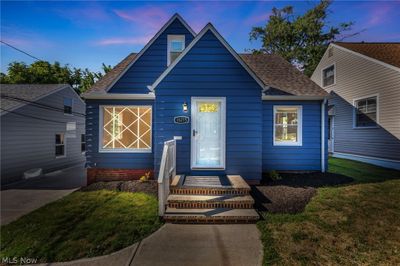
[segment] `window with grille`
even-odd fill
[[[135,152],[146,151],[151,151],[152,139],[152,110],[151,106],[104,106],[101,108],[102,112],[102,122],[101,151],[108,151]]]
[[[355,109],[355,127],[359,128],[368,127],[376,127],[377,125],[377,96],[373,96],[375,97],[370,97],[357,100],[354,101]]]
[[[58,157],[64,157],[65,155],[65,138],[64,133],[60,133],[55,135],[55,156]]]
[[[302,106],[274,106],[274,140],[274,145],[285,145],[302,146]]]
[[[335,65],[332,65],[322,70],[322,81],[323,87],[324,87],[335,84]]]
[[[185,48],[185,36],[183,35],[168,35],[168,49],[167,47],[168,52],[167,65],[169,65],[174,61],[175,61],[178,56],[182,53]]]

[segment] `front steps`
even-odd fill
[[[253,208],[254,200],[250,195],[250,188],[240,175],[229,175],[225,177],[211,176],[207,177],[197,176],[176,176],[173,180],[170,187],[170,194],[167,200],[167,208],[163,217],[166,222],[181,223],[248,223],[257,221],[260,217]]]

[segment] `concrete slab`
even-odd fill
[[[152,266],[163,265],[167,266],[172,265],[177,266],[182,265],[201,266],[206,265],[210,266],[223,265],[237,266],[241,265],[246,266],[261,265],[263,253],[260,238],[260,234],[255,224],[237,225],[189,225],[167,224],[159,230],[149,237],[142,241],[132,261],[131,265]]]

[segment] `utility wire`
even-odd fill
[[[33,58],[38,61],[45,61],[43,60],[38,58],[32,55],[31,54],[20,49],[2,40],[0,40],[0,42],[20,52],[32,58]]]
[[[64,114],[64,109],[36,102],[27,100],[22,98],[10,96],[4,94],[0,94],[1,98],[7,99],[19,102],[28,103],[26,104],[31,104],[36,107],[40,108],[54,111],[63,112]],[[73,111],[70,113],[85,117],[86,116],[84,113],[74,112]]]
[[[66,122],[58,121],[49,119],[41,118],[25,114],[24,114],[17,112],[8,110],[1,108],[0,109],[0,110],[5,111],[5,112],[15,114],[24,117],[35,119],[48,122],[63,124],[66,124]],[[76,122],[77,125],[83,125],[86,123],[80,123]]]

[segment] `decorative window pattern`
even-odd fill
[[[86,150],[86,139],[85,134],[81,134],[81,152],[85,152]]]
[[[102,138],[102,150],[119,151],[140,151],[151,150],[152,128],[152,110],[150,106],[106,106],[102,108],[103,115]]]
[[[355,127],[376,127],[377,125],[377,98],[375,95],[374,97],[370,97],[362,99],[357,100],[354,102],[355,108]]]
[[[274,145],[302,145],[302,134],[301,136],[302,128],[302,122],[301,124],[302,116],[302,110],[301,106],[274,106]]]
[[[72,114],[72,110],[73,100],[70,98],[65,98],[63,99],[64,109],[64,114]]]
[[[322,79],[323,87],[330,86],[328,85],[333,85],[335,82],[335,65],[332,65],[328,67],[324,69],[323,68],[322,75]]]
[[[64,157],[65,155],[65,138],[64,133],[60,133],[55,135],[55,156],[58,157]]]
[[[168,55],[167,64],[170,65],[173,61],[177,60],[176,59],[182,52],[185,48],[185,36],[183,35],[168,35]]]

